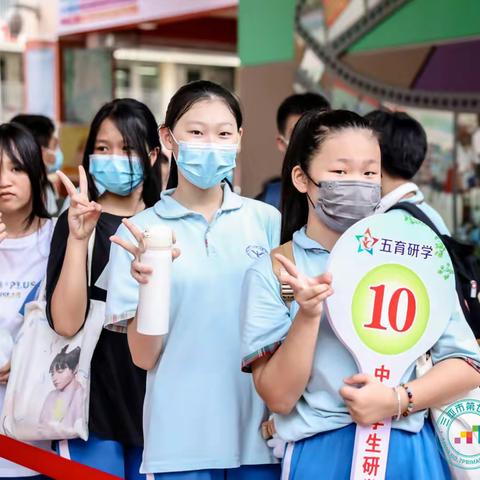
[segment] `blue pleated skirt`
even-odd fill
[[[287,448],[284,460],[282,480],[349,480],[355,436],[355,423],[351,425],[331,431],[321,433],[298,442]],[[418,433],[412,433],[396,429],[392,429],[391,433],[386,476],[386,480],[451,480],[449,469],[431,423],[427,420],[422,430]]]

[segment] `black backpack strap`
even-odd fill
[[[407,212],[415,218],[421,221],[433,230],[438,237],[442,238],[443,236],[435,225],[431,220],[416,204],[409,202],[404,201],[396,204],[386,211],[401,210]]]
[[[472,321],[470,312],[462,286],[462,282],[460,276],[460,272],[463,267],[461,262],[456,261],[455,251],[452,251],[451,247],[451,243],[455,241],[448,235],[441,234],[438,229],[428,216],[415,204],[408,202],[399,202],[387,211],[396,210],[402,210],[407,212],[415,218],[421,221],[433,230],[445,246],[453,264],[455,273],[455,281],[457,293],[462,310],[468,323],[472,325]]]

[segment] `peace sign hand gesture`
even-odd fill
[[[147,284],[153,271],[152,267],[141,262],[141,256],[145,251],[145,241],[144,243],[145,234],[128,219],[124,219],[121,221],[134,237],[137,243],[137,245],[124,239],[119,236],[115,235],[109,238],[112,242],[122,247],[134,257],[131,264],[131,275],[139,284]],[[172,248],[172,261],[179,257],[181,253],[178,248]],[[175,243],[175,235],[173,235],[173,243]]]
[[[323,312],[323,301],[333,293],[331,285],[332,280],[331,274],[327,273],[314,277],[309,277],[301,273],[293,262],[282,255],[276,253],[275,258],[280,262],[283,267],[280,276],[281,282],[289,285],[293,291],[295,299],[305,317],[319,319]]]
[[[56,172],[65,187],[70,198],[70,205],[68,213],[68,221],[70,233],[75,240],[85,240],[89,238],[95,228],[103,208],[97,203],[89,200],[88,193],[88,183],[86,174],[83,167],[79,165],[79,193],[74,185],[66,175],[60,171]]]

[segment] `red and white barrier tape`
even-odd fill
[[[52,452],[49,452],[2,435],[0,435],[0,456],[8,460],[31,469],[53,479],[58,480],[118,480],[119,477],[112,475],[79,463],[59,456]]]

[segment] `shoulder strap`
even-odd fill
[[[91,284],[92,273],[93,253],[94,245],[96,233],[96,229],[94,229],[90,237],[88,242],[87,259],[88,264],[87,265],[87,284],[90,288]]]
[[[94,247],[95,235],[96,230],[94,229],[90,237],[88,242],[87,257],[87,284],[89,287],[91,282],[93,251]],[[47,276],[46,273],[42,280],[38,289],[38,294],[37,298],[40,300],[46,300],[46,290]],[[54,222],[56,223],[57,218]]]
[[[29,300],[32,301],[36,299],[41,300],[45,300],[46,298],[46,278],[47,276],[45,272],[45,275],[36,288],[37,294],[33,299]],[[58,218],[59,217],[54,217],[50,218],[51,222],[51,227],[50,244],[51,246],[51,240],[53,236],[53,233],[57,224]],[[25,304],[27,303],[26,301]]]
[[[428,216],[416,205],[410,202],[399,202],[392,207],[386,211],[397,210],[401,210],[407,212],[415,218],[421,221],[433,230],[440,239],[443,235],[438,231],[438,229]]]
[[[276,254],[280,254],[284,256],[292,262],[295,263],[295,259],[293,253],[293,245],[292,241],[289,241],[272,250],[270,254],[272,263],[273,270],[277,278],[280,283],[280,292],[282,299],[289,308],[294,298],[293,291],[289,285],[281,282],[281,271],[283,267],[279,261],[275,257]]]
[[[449,253],[454,268],[456,289],[457,295],[464,315],[467,320],[467,323],[472,324],[471,313],[466,301],[462,286],[462,282],[460,274],[462,270],[462,261],[457,261],[458,257],[455,252],[451,247],[452,242],[459,243],[447,235],[444,235],[439,232],[437,228],[427,215],[417,206],[409,202],[400,202],[392,207],[390,210],[402,210],[408,212],[414,217],[421,221],[432,229],[440,239]],[[467,281],[470,281],[467,274]]]

